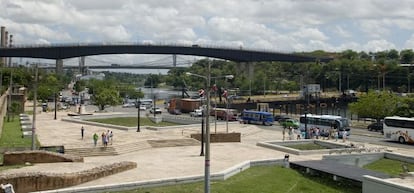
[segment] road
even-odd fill
[[[384,139],[382,134],[380,132],[368,131],[367,129],[357,128],[352,128],[351,130],[351,134],[349,138],[351,141],[367,143],[392,147],[401,148],[406,148],[414,145],[408,144],[401,144],[397,142],[388,141]],[[137,109],[135,108],[122,108],[122,105],[118,106],[105,108],[106,111],[122,112],[137,113]],[[282,128],[277,122],[275,125],[271,127],[264,126],[261,128],[266,129],[276,129],[281,131],[282,133]],[[87,105],[86,107],[86,111],[89,112],[93,112],[99,109],[95,106],[93,105]],[[165,109],[164,110],[163,105],[158,105],[163,111],[163,113],[167,113]],[[141,112],[141,116],[143,116],[147,113],[149,113],[148,109],[147,111],[143,111]],[[189,118],[189,114],[183,114],[179,116],[188,116]],[[73,105],[72,108],[74,109]]]

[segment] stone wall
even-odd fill
[[[5,184],[9,183],[12,184],[16,193],[22,193],[38,191],[49,190],[57,189],[76,185],[90,181],[117,173],[132,169],[137,167],[137,164],[134,162],[120,162],[116,163],[110,164],[79,172],[58,174],[37,172],[35,173],[21,173],[13,175],[0,175],[0,183]]]
[[[27,163],[25,162],[34,163],[43,163],[64,162],[83,162],[83,158],[81,157],[71,155],[61,154],[53,152],[38,150],[34,150],[36,151],[28,151],[10,152],[6,152],[4,153],[3,164],[6,165],[19,165]]]
[[[210,134],[210,141],[211,143],[228,142],[241,142],[241,134],[239,133],[214,133]],[[201,134],[191,134],[191,138],[193,138],[200,141],[201,139]]]
[[[7,107],[7,93],[9,92],[4,92],[6,93],[2,93],[2,95],[0,97],[0,136],[1,136],[2,131],[5,118],[4,120],[5,115],[6,117]]]

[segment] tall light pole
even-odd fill
[[[204,192],[206,193],[210,193],[210,126],[209,115],[207,115],[206,118],[206,129],[205,127],[206,132],[205,157],[205,175]],[[209,60],[208,63],[207,76],[204,76],[187,72],[186,74],[195,76],[200,77],[206,80],[207,82],[206,86],[207,88],[207,92],[205,92],[206,100],[206,112],[209,113],[210,109],[210,91],[211,71],[211,64]]]
[[[140,132],[140,107],[141,103],[139,97],[137,99],[136,105],[137,103],[137,131],[135,132]]]
[[[36,149],[36,138],[35,134],[36,126],[36,109],[37,95],[38,77],[38,64],[36,64],[35,67],[35,75],[34,88],[33,105],[33,111],[32,134],[32,144],[31,149],[34,150]]]
[[[54,120],[58,119],[57,118],[57,94],[55,90],[54,95]]]

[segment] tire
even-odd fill
[[[368,127],[368,131],[372,131],[372,128],[370,127]]]
[[[405,138],[401,136],[400,136],[398,140],[400,142],[398,143],[405,144]]]

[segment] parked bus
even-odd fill
[[[391,116],[393,117],[385,117],[384,120],[383,125],[384,137],[389,140],[397,141],[401,143],[407,143],[405,142],[414,143],[414,118],[401,117],[395,116]]]
[[[217,120],[222,119],[220,120],[237,121],[237,113],[238,113],[236,109],[217,108],[216,108],[212,108],[210,112],[210,116],[216,116]]]
[[[248,123],[249,124],[260,124],[269,126],[273,125],[274,119],[272,114],[268,112],[256,111],[244,110],[241,115],[241,120],[244,124]]]
[[[338,133],[338,137],[342,139],[344,131],[346,131],[348,137],[350,134],[350,129],[349,120],[340,116],[328,115],[319,115],[307,114],[305,120],[305,115],[301,115],[300,120],[300,130],[305,133],[305,123],[307,123],[307,129],[314,128],[319,128],[321,132],[323,130],[328,133],[330,129],[335,129]]]

